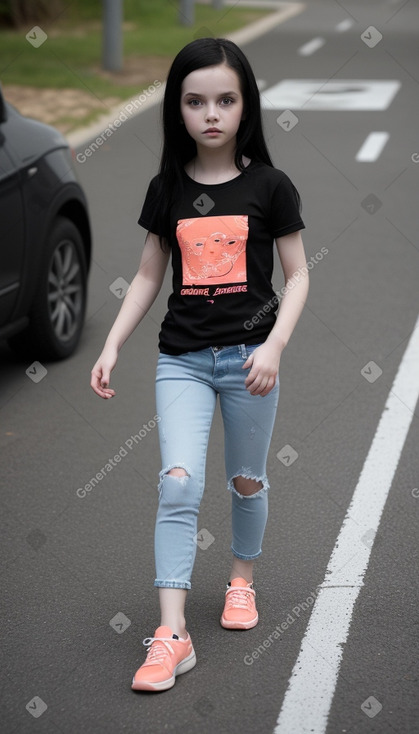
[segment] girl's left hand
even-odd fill
[[[249,373],[245,380],[246,389],[253,395],[265,396],[272,390],[275,385],[279,370],[280,356],[279,350],[266,342],[255,349],[243,365],[243,369],[247,369],[251,368]]]

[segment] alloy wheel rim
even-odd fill
[[[48,301],[50,320],[55,336],[62,342],[68,341],[73,337],[79,326],[83,303],[83,287],[81,265],[74,243],[70,240],[63,240],[55,250],[52,257],[48,277]]]

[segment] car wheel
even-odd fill
[[[62,359],[71,355],[78,343],[83,327],[87,296],[87,281],[86,264],[82,239],[79,230],[70,220],[60,217],[55,220],[50,232],[42,264],[41,274],[29,316],[30,320],[27,328],[9,340],[10,346],[21,354],[32,356],[39,359]]]

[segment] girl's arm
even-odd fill
[[[251,367],[250,372],[245,381],[246,387],[252,395],[258,395],[265,396],[271,391],[275,384],[282,352],[289,340],[301,314],[308,294],[309,280],[303,243],[299,231],[276,239],[276,244],[284,275],[287,291],[283,297],[275,324],[265,342],[251,354],[242,368],[247,369]]]
[[[133,280],[125,297],[118,315],[110,331],[101,354],[91,372],[91,387],[101,398],[110,398],[115,395],[115,391],[109,388],[110,374],[116,363],[120,349],[147,313],[160,291],[169,259],[169,250],[163,253],[157,235],[149,232],[147,236],[138,271]]]

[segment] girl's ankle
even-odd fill
[[[177,622],[165,622],[161,621],[161,626],[167,626],[171,629],[173,634],[175,634],[180,638],[186,638],[188,633],[185,626],[185,622],[175,623]]]

